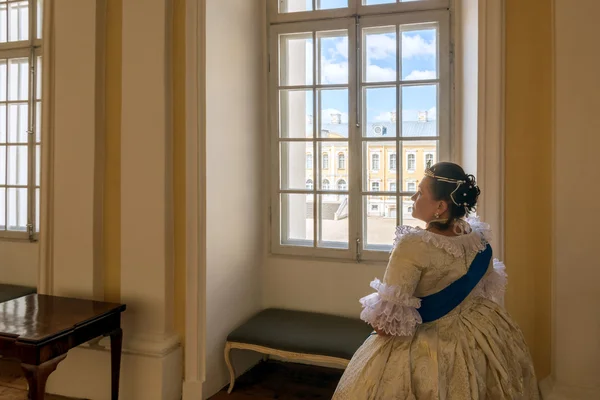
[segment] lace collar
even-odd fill
[[[396,227],[396,236],[393,247],[394,249],[402,239],[407,236],[419,236],[424,242],[429,243],[436,247],[444,250],[455,257],[462,257],[465,249],[475,251],[482,251],[491,240],[491,230],[489,224],[480,221],[478,217],[471,217],[466,219],[471,228],[471,232],[458,236],[446,236],[434,233],[423,229],[419,227],[403,226]]]

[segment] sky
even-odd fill
[[[433,79],[437,78],[436,39],[436,30],[430,27],[403,26],[400,33],[401,47],[401,80],[412,80]],[[363,62],[363,70],[367,72],[362,85],[372,82],[395,81],[397,51],[395,27],[391,26],[389,32],[375,31],[364,28],[363,33],[366,56]],[[333,38],[329,35],[317,39],[321,61],[318,67],[321,72],[320,84],[346,84],[348,80],[348,40],[346,31],[338,31]],[[405,121],[416,120],[419,111],[428,111],[429,118],[436,119],[436,93],[437,89],[435,85],[405,87],[402,90],[402,114]],[[392,111],[396,110],[396,88],[366,88],[363,106],[366,110],[367,122],[390,121]],[[330,122],[332,113],[342,114],[342,122],[348,122],[348,89],[322,90],[320,107],[323,123]],[[306,52],[306,78],[301,82],[288,82],[292,84],[313,85],[312,69],[313,47],[312,39],[298,39],[303,42]],[[347,0],[321,0],[321,8],[334,8],[347,6]],[[312,115],[313,100],[311,94],[307,98],[307,115]],[[393,0],[368,0],[367,4],[395,3]],[[312,0],[307,0],[307,6],[311,8]],[[288,60],[293,64],[293,56]]]

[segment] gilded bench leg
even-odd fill
[[[228,393],[229,395],[232,391],[235,383],[235,371],[231,361],[231,345],[230,343],[226,343],[224,354],[225,356],[225,361],[227,365],[230,375],[230,384],[228,389]]]

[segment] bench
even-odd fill
[[[36,287],[31,287],[15,285],[5,284],[0,284],[0,303],[1,303],[21,297],[31,294],[37,293]]]
[[[290,360],[324,363],[345,368],[356,351],[374,330],[360,319],[349,318],[325,314],[281,309],[265,309],[252,317],[228,335],[225,350],[225,359],[230,375],[230,382],[228,393],[232,392],[236,380],[235,371],[231,361],[231,349],[249,350],[264,354],[267,358],[271,355]]]

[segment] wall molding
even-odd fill
[[[204,249],[206,248],[206,225],[205,212],[206,208],[205,181],[205,66],[205,22],[206,0],[186,0],[186,279],[185,336],[185,368],[183,390],[183,400],[202,399],[202,390],[205,379],[205,331],[206,311],[205,307],[206,283],[206,261]]]

